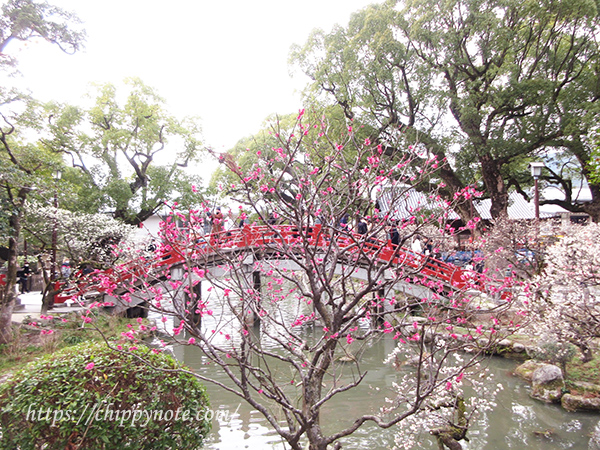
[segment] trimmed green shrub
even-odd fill
[[[567,364],[574,358],[577,353],[577,347],[571,343],[559,341],[556,337],[545,335],[538,340],[537,346],[529,350],[530,356],[537,360],[546,362],[560,366],[564,377],[567,378]]]
[[[112,350],[104,344],[88,343],[63,350],[28,365],[0,387],[0,449],[21,450],[54,449],[103,450],[124,449],[195,449],[203,446],[204,439],[210,430],[210,410],[205,388],[193,375],[175,370],[182,367],[171,357],[162,353],[156,354],[144,347],[132,351],[132,355]],[[152,367],[142,362],[133,355],[139,355],[150,361]]]

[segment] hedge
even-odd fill
[[[205,388],[193,375],[178,371],[164,371],[182,368],[173,358],[162,353],[154,353],[145,347],[132,350],[131,354],[115,351],[100,343],[87,343],[63,350],[31,363],[0,386],[0,449],[21,450],[54,449],[103,450],[124,449],[196,449],[202,447],[210,428],[209,402]],[[150,362],[151,366],[142,362],[132,355],[142,356]]]

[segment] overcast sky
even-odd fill
[[[178,116],[193,115],[200,117],[206,143],[217,150],[227,150],[241,138],[256,132],[268,114],[296,112],[300,107],[299,91],[307,81],[301,73],[291,78],[288,63],[290,46],[295,43],[303,44],[314,27],[329,31],[336,23],[346,25],[351,14],[377,0],[307,0],[295,2],[284,0],[225,1],[207,0],[102,0],[48,0],[52,4],[77,13],[83,23],[88,36],[85,50],[73,56],[63,55],[57,48],[44,44],[29,45],[16,54],[25,83],[39,99],[78,103],[92,81],[118,83],[126,77],[135,76],[156,89],[166,101],[171,112]]]

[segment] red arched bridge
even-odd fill
[[[336,264],[350,266],[356,269],[356,277],[360,278],[360,268],[375,264],[384,265],[393,271],[398,283],[394,288],[414,296],[423,298],[433,294],[446,297],[470,289],[483,291],[484,287],[477,273],[423,254],[417,254],[404,247],[394,245],[388,240],[381,240],[346,231],[326,229],[320,225],[298,228],[288,225],[246,226],[242,228],[201,236],[194,240],[165,246],[155,252],[154,257],[142,263],[135,261],[113,268],[99,270],[87,275],[78,275],[67,284],[61,285],[61,292],[55,298],[55,303],[60,303],[94,293],[116,299],[113,292],[125,291],[125,285],[130,287],[138,279],[146,279],[150,276],[157,280],[166,280],[173,270],[184,265],[187,259],[191,259],[194,265],[206,270],[219,266],[234,254],[245,253],[261,260],[287,259],[291,253],[308,248],[323,254],[330,253],[333,245],[338,259]],[[399,267],[404,273],[409,272],[412,276],[398,276]],[[135,306],[135,302],[122,306],[129,307]],[[109,279],[110,283],[99,281]],[[140,297],[138,304],[145,300]]]

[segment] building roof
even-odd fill
[[[381,213],[389,215],[390,219],[397,220],[406,220],[422,211],[438,211],[450,220],[455,220],[460,218],[458,214],[447,206],[446,202],[438,197],[427,195],[407,186],[384,189],[377,199]],[[509,196],[508,217],[515,220],[535,219],[535,204],[533,200],[527,201],[522,195],[515,191],[510,191]],[[473,200],[474,215],[486,220],[493,219],[490,212],[491,204],[491,199]],[[540,218],[548,218],[556,216],[567,211],[556,205],[540,205]],[[542,193],[541,198],[554,198],[551,194],[557,195],[549,190],[547,197]],[[586,198],[583,194],[580,198]]]
[[[451,220],[459,219],[459,216],[438,196],[433,195],[428,196],[424,193],[420,192],[409,186],[403,185],[392,188],[383,189],[377,199],[380,214],[387,215],[393,220],[405,220],[420,213],[435,211]]]
[[[527,201],[522,195],[515,191],[511,191],[509,194],[509,205],[507,209],[509,218],[514,220],[531,219],[535,219],[535,203],[533,199],[531,201]],[[484,199],[482,200],[475,200],[474,205],[480,218],[487,220],[493,219],[490,212],[491,208],[491,199]],[[540,205],[540,218],[549,218],[555,216],[558,212],[549,207],[553,205]]]

